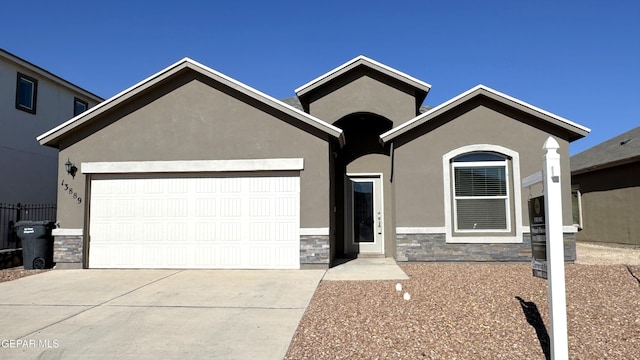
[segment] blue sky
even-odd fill
[[[184,57],[189,57],[277,98],[293,97],[295,88],[361,54],[367,56],[431,84],[432,89],[424,104],[437,105],[481,83],[590,128],[592,134],[571,144],[571,155],[640,125],[640,1],[527,1],[428,1],[327,0],[323,1],[135,1],[34,1],[26,2],[11,1],[3,3],[0,15],[0,47],[103,97],[108,98]]]

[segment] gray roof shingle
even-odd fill
[[[608,167],[640,160],[640,126],[599,144],[575,155],[570,158],[571,168],[571,173],[574,175]]]

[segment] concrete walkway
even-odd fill
[[[323,279],[328,281],[361,280],[405,280],[409,278],[397,264],[393,258],[371,258],[362,257],[353,259],[345,259],[337,262],[340,264],[335,266],[328,270]]]
[[[282,359],[303,314],[326,270],[260,271],[226,270],[56,270],[0,284],[0,359],[207,359]]]

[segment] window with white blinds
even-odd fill
[[[452,160],[453,184],[453,201],[455,230],[459,232],[497,232],[510,230],[509,211],[508,167],[507,158],[500,154],[489,152],[475,152],[458,156]]]

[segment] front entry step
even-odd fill
[[[323,279],[328,281],[361,280],[405,280],[409,278],[403,270],[398,266],[393,258],[365,258],[359,257],[355,259],[337,259],[333,267],[329,268]]]
[[[354,258],[355,257],[360,258],[385,258],[385,256],[384,254],[366,253],[358,253],[360,254],[355,254]]]

